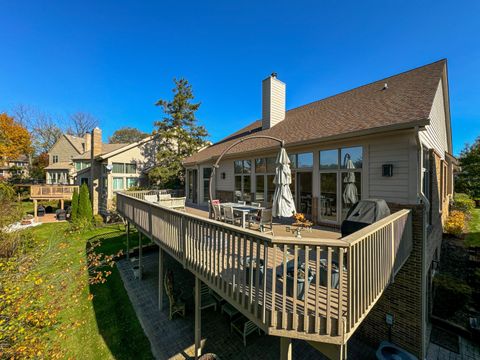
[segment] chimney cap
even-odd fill
[[[272,72],[271,75],[272,78],[277,78],[278,75],[277,72]]]

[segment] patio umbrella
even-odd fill
[[[354,204],[358,202],[358,190],[355,184],[355,172],[348,172],[343,180],[345,184],[345,189],[343,193],[343,200],[345,204]],[[346,154],[345,157],[346,169],[356,169],[351,159],[349,154]]]
[[[292,181],[291,176],[290,161],[285,148],[282,147],[276,159],[276,172],[274,180],[275,188],[275,192],[273,197],[272,212],[273,217],[291,217],[296,211],[293,197],[290,189],[290,185]]]

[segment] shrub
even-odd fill
[[[465,213],[461,211],[455,210],[450,213],[450,214],[445,222],[444,227],[444,231],[445,233],[459,237],[460,236],[464,233],[466,226],[466,220]]]
[[[462,211],[468,213],[470,213],[475,207],[475,201],[471,199],[468,195],[460,193],[456,193],[454,197],[453,206],[452,204],[452,209]]]
[[[470,300],[472,293],[472,288],[466,284],[466,283],[459,279],[450,275],[444,274],[439,274],[434,277],[433,281],[435,288],[435,304],[434,313],[441,317],[448,317],[454,314],[458,310],[462,308]]]
[[[93,219],[93,213],[90,198],[89,190],[86,184],[85,183],[81,185],[79,198],[78,213],[78,218],[81,219],[86,219],[90,221]]]
[[[78,217],[79,198],[79,194],[77,188],[75,188],[72,196],[71,209],[71,221],[76,221]]]
[[[103,225],[104,224],[103,217],[101,215],[97,214],[93,216],[95,226],[98,227]]]

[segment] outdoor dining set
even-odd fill
[[[233,224],[234,225],[238,225],[244,228],[252,228],[252,225],[257,225],[259,231],[273,233],[273,220],[272,209],[263,207],[261,203],[252,202],[248,204],[244,201],[222,203],[218,200],[212,200],[210,206],[210,216],[215,220]]]

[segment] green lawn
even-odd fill
[[[471,218],[468,225],[468,232],[466,235],[465,240],[465,244],[468,246],[480,247],[480,208],[476,208],[472,210]]]
[[[153,359],[149,343],[137,319],[116,267],[113,270],[106,283],[97,285],[89,285],[86,268],[86,246],[88,239],[101,234],[104,239],[101,247],[96,250],[112,254],[125,247],[126,239],[123,227],[111,226],[96,229],[82,234],[66,235],[65,230],[69,224],[63,223],[42,224],[32,230],[33,236],[45,244],[38,252],[36,265],[29,271],[35,279],[41,279],[41,285],[36,284],[36,295],[45,297],[45,304],[53,300],[58,310],[57,323],[47,336],[49,349],[58,349],[63,358],[86,359]]]

